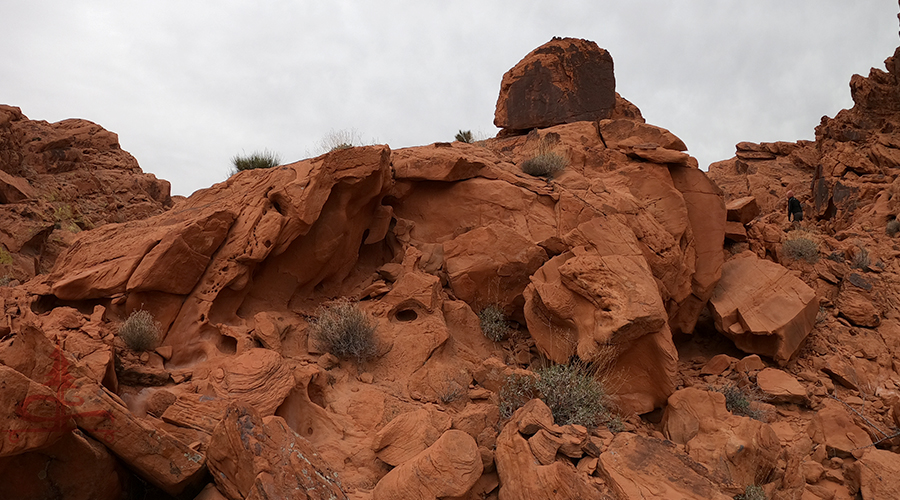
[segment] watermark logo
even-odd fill
[[[52,355],[54,361],[48,379],[44,385],[56,390],[56,396],[41,394],[29,395],[16,408],[16,416],[32,425],[24,428],[7,430],[9,443],[17,443],[28,433],[42,433],[67,432],[74,429],[73,419],[96,418],[103,420],[114,420],[112,413],[107,410],[78,411],[85,403],[83,398],[70,395],[70,389],[77,389],[74,378],[69,370],[69,363],[60,348],[55,348]],[[86,428],[81,424],[82,429],[94,436],[99,437],[108,443],[114,439],[114,429]],[[52,411],[46,411],[49,406]]]

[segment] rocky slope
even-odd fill
[[[497,107],[498,137],[477,144],[445,143],[395,150],[383,145],[352,148],[265,170],[245,171],[160,211],[79,232],[48,273],[0,292],[6,314],[0,324],[1,417],[8,432],[0,444],[0,475],[33,479],[0,483],[3,498],[262,498],[618,498],[730,498],[758,485],[771,498],[888,498],[896,490],[900,327],[891,238],[884,234],[897,168],[879,164],[881,177],[822,166],[844,154],[867,155],[887,142],[898,114],[886,104],[897,89],[893,73],[878,73],[854,84],[867,103],[824,123],[815,144],[738,145],[737,158],[714,165],[708,177],[671,131],[645,123],[636,107],[616,93],[611,56],[590,41],[557,38],[532,52],[504,76]],[[521,408],[509,407],[510,384],[553,364],[591,366],[609,392],[600,426],[563,425],[543,400],[524,397]],[[845,258],[811,264],[786,258],[778,180],[787,169],[784,190],[811,186],[834,206],[806,223],[820,243]],[[376,344],[371,358],[334,357],[313,333],[326,305],[353,301],[374,323]],[[152,313],[164,336],[153,351],[132,351],[118,326],[140,309]],[[502,311],[511,327],[500,341],[486,339],[477,315],[488,307]],[[529,175],[527,163],[542,155],[561,155],[569,165],[549,177]],[[852,270],[847,262],[863,239],[873,264]],[[24,191],[17,203],[42,203]],[[855,139],[840,141],[832,136],[848,130]]]
[[[56,258],[73,240],[78,232],[113,222],[123,222],[159,214],[171,206],[169,182],[142,173],[135,158],[120,148],[117,135],[87,120],[71,119],[52,124],[30,120],[16,107],[0,105],[0,246],[0,278],[4,283],[24,281],[52,269]]]

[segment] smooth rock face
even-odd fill
[[[481,457],[475,440],[463,431],[455,430],[448,430],[429,447],[414,457],[395,468],[381,479],[373,491],[373,500],[398,500],[414,498],[431,500],[451,496],[460,496],[467,492],[481,476],[483,469]]]
[[[791,275],[787,269],[778,264],[749,255],[726,261],[722,269],[722,276],[710,301],[717,329],[734,341],[736,346],[746,352],[769,356],[783,366],[792,357],[814,325],[818,309],[818,300],[814,291],[801,280]]]
[[[495,112],[494,124],[501,128],[519,130],[548,127],[578,121],[588,121],[609,118],[616,104],[615,81],[612,58],[607,51],[598,47],[596,43],[581,39],[567,38],[556,38],[531,52],[503,76],[500,93]]]

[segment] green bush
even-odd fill
[[[621,424],[612,414],[607,407],[607,397],[600,381],[590,373],[587,367],[579,363],[554,365],[537,370],[535,378],[518,375],[509,377],[500,392],[500,413],[503,418],[509,418],[516,410],[535,397],[539,397],[550,408],[556,424],[561,425],[575,424],[582,425],[590,429],[595,428],[604,423]]]
[[[791,231],[783,242],[782,247],[783,254],[787,257],[793,260],[804,260],[812,264],[818,262],[819,258],[819,250],[817,241],[809,236],[805,231]]]
[[[481,329],[485,337],[495,342],[503,341],[507,336],[509,331],[509,325],[505,315],[501,309],[494,305],[489,305],[480,311],[478,314]]]
[[[900,220],[895,218],[888,222],[885,230],[887,235],[892,237],[896,235],[900,230]]]
[[[357,305],[343,298],[332,305],[319,309],[318,318],[312,322],[312,335],[322,348],[341,359],[351,359],[361,364],[375,357],[377,353],[377,346],[375,336],[375,324]]]
[[[471,130],[462,131],[464,130],[460,130],[455,136],[455,140],[461,142],[466,143],[470,143],[474,142],[474,137]]]
[[[241,171],[274,167],[279,165],[281,161],[280,157],[276,154],[265,149],[263,152],[255,152],[248,156],[235,155],[231,160],[236,173]]]
[[[128,348],[135,351],[146,351],[155,349],[158,345],[160,341],[160,335],[159,326],[155,321],[151,313],[143,310],[139,310],[131,313],[127,319],[120,326],[118,332]]]
[[[540,153],[535,156],[524,161],[520,167],[523,172],[529,175],[540,177],[549,177],[565,169],[568,164],[568,160],[562,155],[553,151]]]

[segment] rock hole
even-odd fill
[[[413,321],[417,319],[418,315],[416,311],[412,309],[406,309],[399,311],[395,314],[395,318],[399,321],[404,322],[408,322]]]

